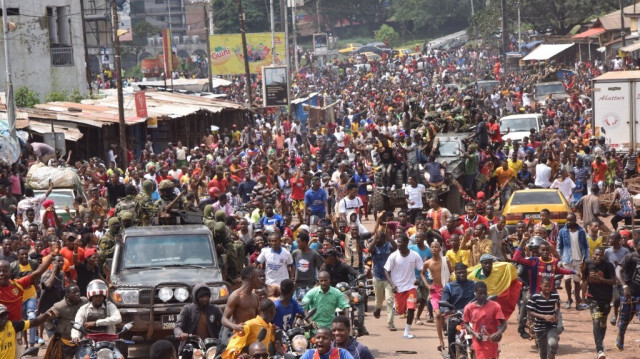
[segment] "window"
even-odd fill
[[[47,7],[46,9],[49,34],[49,38],[51,57],[51,65],[55,67],[72,66],[74,65],[69,12],[69,6],[61,6],[59,7]]]
[[[7,12],[8,16],[16,16],[20,15],[20,13],[19,8],[7,8]],[[0,16],[3,16],[3,13],[1,7],[0,10]]]
[[[163,0],[155,0],[155,4],[164,4],[165,1]]]

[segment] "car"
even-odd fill
[[[384,53],[386,51],[376,46],[361,46],[354,51],[355,54],[360,54],[368,52],[374,53],[378,55],[382,55],[383,51]]]
[[[530,130],[533,129],[539,132],[544,128],[544,121],[541,114],[532,113],[530,114],[519,114],[502,117],[499,121],[500,131],[501,131],[503,140],[511,139],[513,141],[522,141],[524,137],[528,137],[530,134]]]
[[[361,53],[361,55],[365,56],[367,61],[369,62],[373,61],[377,61],[381,59],[381,56],[377,54],[370,52],[364,52],[366,53]]]
[[[381,48],[388,48],[388,46],[383,42],[370,42],[364,45],[367,46],[373,46]]]
[[[75,209],[73,208],[73,204],[76,196],[74,190],[70,188],[54,188],[47,198],[53,200],[55,207],[55,211],[57,215],[60,219],[62,223],[67,223],[71,218],[69,214],[65,210],[66,206],[70,209],[70,213],[75,216]],[[44,190],[34,190],[34,196],[37,197],[43,195],[48,191]],[[42,206],[41,209],[41,218],[43,218],[45,210]]]
[[[543,105],[548,97],[551,96],[551,99],[558,101],[565,101],[569,98],[569,94],[567,93],[565,88],[563,82],[559,81],[553,81],[551,82],[540,82],[535,85],[535,98],[538,104]]]
[[[402,49],[393,50],[392,53],[394,58],[406,57],[407,56],[412,52],[411,50],[404,48],[400,48]]]
[[[212,304],[225,305],[229,295],[230,285],[223,281],[212,233],[209,228],[201,224],[184,224],[137,227],[130,227],[125,230],[121,240],[116,243],[111,270],[111,289],[109,293],[110,299],[118,308],[125,322],[135,322],[130,332],[133,336],[140,336],[147,340],[157,340],[172,334],[178,315],[185,304],[193,302],[192,290],[195,285],[203,282],[211,289],[212,295],[210,300]]]
[[[540,221],[540,211],[547,208],[551,214],[550,220],[560,225],[565,224],[567,215],[573,211],[562,193],[555,189],[527,189],[514,191],[504,206],[503,213],[506,219],[507,227],[512,234],[515,230],[516,224],[520,221],[528,220],[536,222]]]
[[[349,54],[353,52],[364,45],[357,43],[349,43],[347,47],[344,48],[339,50],[338,53],[343,54]]]
[[[499,86],[500,82],[496,80],[480,80],[476,82],[476,91],[479,92],[484,89],[487,92],[491,92],[492,89]]]

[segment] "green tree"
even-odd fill
[[[382,24],[379,29],[375,31],[375,36],[377,40],[387,43],[392,46],[396,45],[399,39],[399,35],[394,28],[388,25]]]
[[[215,29],[216,34],[240,33],[240,32],[237,0],[213,0],[213,9]],[[269,9],[269,5],[268,1],[260,0],[242,0],[243,9],[245,14],[245,25],[247,33],[256,32],[265,32],[270,31]],[[279,15],[279,1],[274,1],[274,13]]]
[[[469,0],[451,0],[447,1],[437,0],[402,0],[392,2],[393,19],[402,24],[404,32],[415,33],[432,33],[439,34],[445,32],[451,32],[465,28],[468,23],[468,19],[470,12],[470,7]]]
[[[134,55],[137,59],[139,54],[144,50],[144,48],[147,44],[147,38],[157,34],[161,33],[161,29],[152,25],[145,21],[141,21],[134,24],[132,31],[134,32],[132,33],[133,40],[129,42],[121,42],[121,49],[122,55]]]
[[[40,103],[39,94],[25,86],[22,86],[16,90],[15,95],[15,102],[17,107],[22,108],[33,108],[35,105]]]

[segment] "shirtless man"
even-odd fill
[[[436,327],[440,343],[438,350],[441,351],[445,348],[443,336],[443,325],[444,323],[441,311],[439,307],[439,302],[441,298],[443,287],[448,283],[450,275],[453,271],[453,265],[442,255],[440,243],[436,241],[431,243],[432,258],[425,261],[422,269],[420,273],[420,278],[427,288],[430,294],[430,298],[436,320]],[[432,284],[429,284],[426,278],[426,271],[430,272],[432,280]]]
[[[262,286],[258,275],[258,271],[253,267],[246,267],[240,273],[242,281],[242,285],[230,295],[221,320],[223,327],[220,334],[220,344],[218,349],[220,353],[225,349],[230,337],[234,331],[242,331],[244,322],[255,318],[259,313],[259,297],[252,292]]]

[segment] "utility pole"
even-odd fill
[[[502,28],[502,52],[503,66],[506,66],[506,54],[508,51],[509,36],[508,29],[508,22],[507,15],[506,0],[501,0]]]
[[[119,136],[121,151],[121,160],[124,169],[128,166],[127,155],[126,130],[125,124],[124,105],[122,82],[122,75],[121,62],[119,37],[117,33],[119,25],[118,20],[117,5],[115,0],[111,0],[112,8],[112,33],[114,49],[114,54],[115,76],[117,88],[118,111],[119,119]]]
[[[12,139],[17,141],[16,128],[16,120],[15,105],[11,72],[10,50],[10,46],[8,42],[8,33],[9,31],[7,11],[5,0],[2,0],[3,39],[4,43],[5,66],[6,74],[6,102],[8,123],[10,135]]]
[[[270,15],[271,37],[271,43],[272,65],[276,65],[276,55],[275,36],[275,26],[274,11],[274,7],[273,0],[270,0]]]
[[[79,0],[80,4],[80,8],[82,27],[84,47],[85,67],[86,77],[89,93],[92,94],[92,83],[91,79],[92,79],[90,67],[90,60],[88,50],[85,19],[84,0]]]
[[[296,14],[296,9],[297,3],[296,5],[297,0],[289,0],[291,1],[293,6],[292,9],[292,21],[293,31],[294,53],[294,59],[296,75],[299,71],[299,61],[297,49],[297,43]]]
[[[239,22],[242,42],[244,63],[246,80],[245,85],[249,103],[249,107],[252,107],[253,101],[252,96],[251,81],[251,77],[248,59],[247,43],[246,38],[245,20],[245,16],[242,5],[242,0],[237,0],[238,2]]]
[[[521,50],[521,27],[520,4],[520,0],[518,0],[517,4],[517,8],[518,26],[518,51],[520,54]]]
[[[168,0],[167,2],[168,10],[168,17],[169,31],[170,35],[169,42],[171,45],[169,49],[168,48],[169,53],[170,54],[168,55],[171,60],[168,62],[171,63],[171,67],[168,71],[170,76],[170,84],[172,92],[174,90],[173,77],[173,50],[172,52],[173,43],[171,37],[173,36],[172,27],[171,1],[172,0]]]
[[[620,12],[620,27],[621,25],[620,31],[622,43],[622,47],[626,46],[626,35],[624,29],[624,15],[623,11],[624,9],[623,4],[623,0],[619,0]]]
[[[207,3],[205,3],[203,7],[205,27],[206,31],[206,44],[207,58],[208,76],[209,92],[213,92],[212,82],[212,78],[211,55],[210,39],[211,31],[211,24],[208,18]],[[212,12],[210,16],[213,16]]]
[[[475,33],[474,18],[475,16],[474,5],[473,1],[475,0],[470,0],[471,16],[471,25],[473,36],[477,38],[476,34]]]

